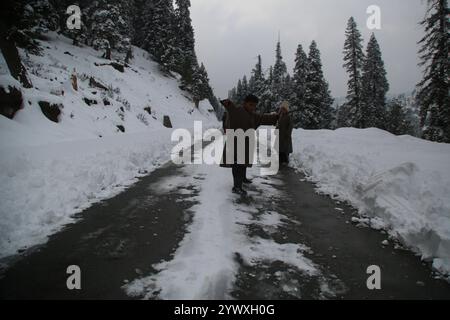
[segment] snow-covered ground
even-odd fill
[[[394,237],[426,259],[432,259],[434,268],[444,273],[450,273],[450,145],[430,142],[408,136],[395,136],[379,129],[364,129],[343,128],[334,131],[322,130],[316,131],[294,130],[294,166],[306,172],[312,181],[316,182],[319,191],[350,203],[358,209],[361,216],[369,218],[371,227],[386,229]]]
[[[26,90],[10,76],[2,55],[0,53],[0,87],[14,86],[20,89],[24,100],[23,107],[12,120],[0,115],[0,257],[13,254],[19,249],[44,242],[48,236],[73,220],[73,215],[95,202],[113,196],[135,181],[137,177],[170,160],[170,151],[174,144],[170,141],[172,130],[163,126],[163,116],[169,116],[174,128],[193,129],[194,120],[202,120],[204,128],[220,126],[211,106],[206,100],[201,102],[199,108],[195,108],[187,93],[180,90],[177,76],[169,77],[161,73],[157,64],[150,59],[145,51],[134,47],[134,58],[123,73],[110,66],[100,65],[110,62],[101,58],[101,53],[88,47],[82,48],[72,46],[67,38],[50,33],[48,41],[42,43],[43,51],[42,56],[21,54],[34,87]],[[51,121],[45,117],[38,104],[39,100],[63,105],[58,123]],[[70,79],[74,69],[78,79],[78,91],[73,90]],[[105,86],[107,90],[89,85],[90,76]],[[90,105],[86,104],[85,99],[97,102]],[[121,132],[118,126],[122,126],[126,132]]]

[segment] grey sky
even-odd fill
[[[381,30],[375,30],[375,34],[380,44],[391,87],[390,93],[400,93],[413,90],[422,73],[417,66],[418,41],[424,32],[418,23],[425,15],[426,5],[425,0],[191,0],[192,6],[191,11],[196,38],[197,54],[200,61],[204,62],[209,74],[213,88],[219,97],[226,97],[227,93],[244,74],[250,75],[258,54],[262,55],[264,70],[274,63],[276,42],[280,31],[283,57],[291,74],[294,63],[294,55],[299,42],[307,50],[312,40],[316,40],[321,51],[324,71],[334,97],[345,96],[347,79],[346,73],[342,67],[343,49],[347,19],[354,15],[364,39],[364,47],[372,31],[365,26],[369,16],[366,12],[368,5],[378,5],[381,9]]]

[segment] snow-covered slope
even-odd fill
[[[321,130],[316,131],[296,130],[294,134],[294,161],[296,166],[305,170],[312,180],[316,182],[319,191],[349,202],[358,209],[360,214],[367,219],[372,227],[386,229],[395,237],[421,255],[425,259],[433,259],[433,266],[444,273],[450,273],[450,145],[430,142],[408,136],[395,136],[379,129],[363,129],[343,128],[335,131]]]
[[[179,89],[179,82],[174,78],[166,76],[159,71],[158,64],[150,59],[147,52],[134,47],[134,59],[123,73],[107,64],[111,61],[100,58],[101,53],[89,47],[81,48],[72,46],[69,39],[50,33],[50,41],[42,43],[44,49],[42,56],[22,55],[34,88],[30,89],[22,89],[25,99],[24,109],[15,114],[14,123],[25,125],[28,129],[21,128],[22,135],[26,135],[22,141],[17,141],[15,132],[11,133],[10,130],[2,130],[2,147],[5,143],[14,144],[21,142],[35,144],[84,138],[97,138],[101,136],[116,135],[119,131],[118,126],[123,126],[126,133],[135,133],[162,127],[164,115],[168,115],[174,127],[191,127],[194,119],[201,120],[207,123],[215,123],[216,119],[212,107],[207,103],[197,110],[189,99],[189,94]],[[63,108],[57,124],[50,121],[43,115],[38,104],[39,100],[57,104],[63,104]],[[71,76],[75,70],[78,80],[78,91],[73,90],[71,83]],[[90,84],[90,77],[108,89],[104,90]],[[2,82],[6,81],[8,76],[2,75]],[[34,134],[39,131],[38,137]],[[1,70],[5,71],[4,65]]]
[[[165,76],[143,50],[134,47],[134,60],[121,72],[107,64],[111,62],[98,57],[102,54],[88,47],[82,48],[72,46],[69,39],[49,33],[50,40],[42,42],[43,56],[34,56],[21,53],[33,85],[31,89],[22,88],[9,74],[3,58],[0,53],[0,86],[10,86],[20,87],[24,101],[22,109],[17,112],[12,120],[0,115],[0,257],[13,254],[17,249],[43,242],[47,236],[61,228],[64,224],[73,221],[72,216],[94,202],[112,196],[134,181],[138,177],[170,159],[170,150],[173,146],[170,140],[172,130],[163,126],[164,116],[169,116],[173,127],[192,129],[194,120],[203,121],[203,127],[220,127],[211,105],[203,100],[197,110],[186,92],[180,90],[177,78]],[[62,106],[58,123],[50,121],[43,113],[39,105],[40,100]],[[76,69],[78,91],[73,90],[70,78]],[[107,89],[93,85],[92,78]]]

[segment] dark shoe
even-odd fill
[[[232,192],[239,195],[244,196],[248,195],[247,194],[247,191],[243,190],[242,188],[234,187],[233,186]]]
[[[244,178],[243,183],[246,184],[251,184],[252,182],[253,181],[246,178]]]

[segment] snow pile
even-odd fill
[[[2,148],[0,160],[0,202],[0,250],[1,256],[13,254],[17,249],[45,241],[46,237],[67,223],[74,222],[73,214],[81,211],[93,203],[115,195],[129,185],[136,181],[136,177],[144,175],[154,169],[157,165],[167,161],[170,153],[171,145],[159,141],[170,140],[171,130],[160,129],[146,135],[132,134],[95,140],[66,142],[25,148],[17,147]],[[5,119],[0,119],[2,124]]]
[[[20,88],[23,96],[23,108],[17,112],[12,120],[0,115],[0,257],[14,254],[18,249],[44,242],[49,235],[73,220],[73,215],[95,202],[112,196],[134,182],[135,178],[170,160],[170,150],[174,145],[170,139],[172,130],[163,126],[164,116],[169,116],[174,128],[185,128],[193,130],[194,120],[203,121],[203,128],[220,127],[211,105],[203,100],[196,109],[187,92],[180,91],[177,76],[171,77],[160,72],[158,64],[152,61],[144,50],[134,48],[134,60],[121,72],[109,65],[110,61],[100,58],[101,53],[88,47],[83,48],[72,46],[67,38],[51,33],[48,41],[42,42],[42,56],[21,54],[33,85],[31,89],[24,88],[10,76],[2,55],[0,53],[0,86],[5,87],[9,85]],[[52,122],[42,113],[39,103],[43,101],[61,106],[58,122]],[[78,90],[73,89],[71,79],[73,73],[77,75]]]
[[[407,136],[395,136],[379,129],[369,129],[361,130],[350,128],[343,128],[335,131],[321,130],[316,131],[294,130],[294,165],[305,171],[312,181],[316,182],[319,191],[349,202],[358,209],[361,216],[371,219],[371,225],[376,228],[383,228],[389,231],[391,235],[397,238],[416,252],[421,254],[423,259],[433,259],[433,267],[443,273],[450,273],[450,145],[434,143]]]

